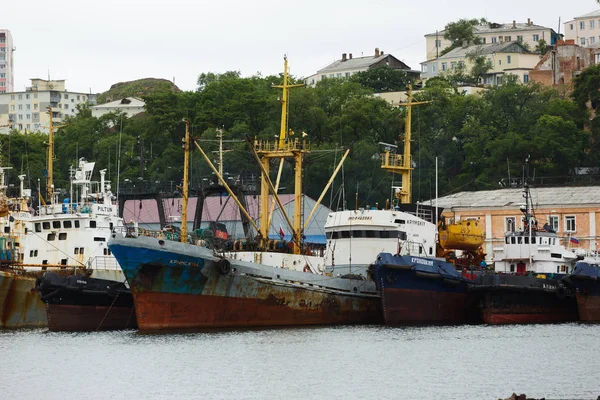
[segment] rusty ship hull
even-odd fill
[[[220,258],[207,248],[152,238],[141,237],[137,238],[117,238],[110,241],[109,246],[122,268],[132,291],[136,311],[138,327],[142,331],[166,331],[307,325],[362,324],[376,324],[382,322],[381,304],[374,282],[360,279],[337,278],[306,272],[294,271],[260,264]]]
[[[130,290],[121,282],[110,280],[94,278],[84,275],[61,276],[53,272],[46,272],[44,276],[37,280],[37,289],[42,300],[46,305],[48,328],[52,331],[101,331],[131,329],[137,328],[134,305]]]
[[[596,260],[595,263],[580,261],[576,265],[571,275],[563,279],[568,286],[575,288],[576,294],[575,293],[578,308],[580,321],[592,323],[600,323],[600,266]]]
[[[39,295],[35,290],[36,277],[25,274],[20,271],[7,269],[5,270],[0,270],[0,328],[38,328],[47,326],[47,321],[45,305],[40,299]]]
[[[503,274],[480,275],[476,280],[477,284],[471,287],[471,292],[475,297],[484,323],[493,325],[559,323],[577,321],[578,317],[577,305],[574,292],[562,285],[559,279],[538,278],[534,276],[523,276]]]

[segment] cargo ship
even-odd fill
[[[580,321],[585,322],[600,323],[600,266],[597,261],[593,263],[584,261],[577,262],[571,274],[563,279],[564,283],[575,290],[575,298],[576,298]]]
[[[287,121],[287,98],[289,89],[287,59],[285,59],[282,90],[282,120],[279,140],[273,143],[267,141],[249,140],[250,149],[261,169],[261,203],[260,228],[252,219],[226,181],[197,142],[194,143],[223,186],[257,232],[252,238],[253,262],[236,259],[231,252],[189,243],[186,222],[181,225],[181,242],[150,237],[122,238],[116,235],[109,242],[109,248],[117,259],[124,273],[133,295],[138,326],[141,331],[171,331],[207,329],[305,325],[360,324],[380,323],[382,319],[380,301],[374,282],[357,275],[332,276],[312,269],[304,262],[297,262],[292,268],[270,265],[260,259],[273,253],[268,236],[269,222],[269,193],[276,200],[293,234],[288,247],[299,260],[303,260],[306,254],[302,239],[301,216],[302,162],[310,147],[303,134],[301,139],[288,136]],[[285,158],[293,158],[295,166],[295,206],[293,219],[285,213],[269,172],[271,159],[281,160]],[[189,133],[189,122],[186,122],[184,178],[182,188],[182,221],[187,221],[187,177],[190,142]]]

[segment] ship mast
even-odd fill
[[[292,227],[292,234],[293,248],[295,255],[300,253],[302,223],[301,218],[302,204],[302,171],[304,154],[309,153],[309,145],[304,138],[292,138],[288,136],[288,96],[290,88],[303,86],[303,84],[289,84],[289,70],[287,57],[284,57],[283,85],[273,85],[272,87],[282,89],[282,103],[280,134],[278,142],[274,143],[259,141],[254,141],[254,149],[259,157],[262,172],[261,179],[261,200],[260,227],[261,247],[264,248],[268,239],[269,225],[269,191],[272,184],[269,177],[270,167],[270,160],[274,158],[293,158],[295,162],[294,208]],[[273,192],[273,196],[280,203],[277,193]],[[287,216],[281,206],[284,217],[288,220]],[[289,130],[290,136],[293,135],[293,131]]]
[[[406,106],[407,110],[405,121],[404,146],[403,155],[391,154],[390,150],[386,150],[382,159],[382,168],[389,172],[402,175],[402,187],[400,193],[400,200],[402,204],[409,204],[412,202],[411,191],[411,179],[412,175],[411,154],[411,114],[412,106],[430,103],[432,101],[423,101],[417,102],[413,101],[412,92],[412,85],[408,84],[407,102],[397,104],[400,106]]]
[[[182,201],[181,224],[181,236],[180,240],[183,244],[187,242],[187,219],[188,197],[188,185],[189,163],[190,142],[189,127],[189,121],[187,118],[185,121],[186,128],[185,126],[184,151],[184,171],[182,187]]]
[[[53,188],[54,190],[53,175],[53,169],[54,147],[54,129],[58,129],[67,125],[63,124],[55,126],[53,124],[53,116],[52,107],[48,107],[49,119],[49,131],[48,140],[47,147],[48,145],[47,160],[47,181],[46,185],[47,193],[47,197],[51,203],[49,204],[54,204],[54,195]]]

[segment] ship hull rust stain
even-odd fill
[[[36,278],[9,271],[0,271],[0,328],[38,328],[47,326],[47,320],[45,306],[35,288],[35,284]]]
[[[47,304],[48,326],[49,330],[54,331],[82,332],[99,331],[105,331],[125,329],[137,329],[135,310],[131,307],[121,307],[66,305],[52,304]]]

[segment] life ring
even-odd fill
[[[217,262],[217,267],[219,271],[222,275],[226,275],[230,273],[231,271],[231,265],[228,259],[222,259]]]
[[[303,269],[303,272],[312,272],[308,264],[306,264]]]

